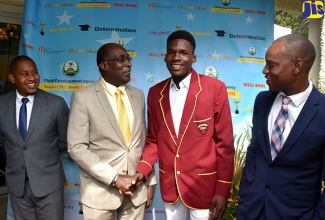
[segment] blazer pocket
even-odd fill
[[[60,157],[58,157],[54,156],[56,157],[47,158],[45,162],[46,165],[52,165],[60,163]]]
[[[209,118],[194,120],[192,122],[192,126],[194,130],[194,133],[196,136],[203,137],[212,129],[212,130],[214,129],[211,120],[212,122],[212,118],[210,116]]]
[[[12,167],[13,163],[12,161],[6,161],[6,166],[10,168]]]
[[[247,180],[247,181],[251,183],[254,179],[255,176],[253,174],[249,169],[245,169],[244,175]]]
[[[217,174],[217,171],[213,171],[215,172],[204,173],[200,173],[197,175],[202,176],[208,176]]]
[[[312,201],[317,201],[319,198],[321,194],[321,192],[317,190],[311,191],[306,191],[294,190],[290,190],[288,193],[288,197],[295,200]]]

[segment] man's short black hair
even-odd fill
[[[184,30],[178,30],[169,35],[169,37],[167,39],[167,46],[168,44],[171,40],[178,39],[182,39],[186,40],[190,42],[193,48],[193,53],[196,47],[196,43],[194,38],[192,34]]]

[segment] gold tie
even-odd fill
[[[116,93],[116,100],[118,115],[118,122],[122,133],[126,144],[128,145],[130,140],[131,133],[130,131],[130,127],[127,113],[126,108],[121,98],[121,95],[123,95],[123,92],[119,89],[117,89],[115,95]]]

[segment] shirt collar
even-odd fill
[[[107,92],[112,96],[115,96],[116,90],[119,89],[123,92],[124,95],[126,91],[125,86],[126,85],[122,85],[117,88],[117,87],[109,83],[107,83],[101,76],[101,78],[103,82],[105,87],[104,87]]]
[[[291,100],[296,107],[299,107],[302,103],[306,101],[310,94],[312,90],[313,86],[312,82],[309,79],[309,84],[308,88],[304,91],[300,93],[292,95],[293,96],[289,96]],[[278,96],[284,95],[284,96],[286,95],[282,92],[279,92]]]
[[[24,96],[20,95],[16,89],[16,97],[18,101],[18,103],[22,104],[22,101],[21,101]],[[29,99],[29,103],[30,101],[32,103],[34,100],[35,95],[30,95],[24,98],[28,98]]]
[[[189,89],[191,77],[192,73],[191,73],[187,76],[179,83],[180,89],[185,87],[185,88]],[[170,88],[176,88],[174,89],[179,90],[174,82],[172,78],[171,77],[171,81]]]

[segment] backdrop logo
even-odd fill
[[[310,1],[306,0],[302,0],[302,17],[303,19],[308,18],[310,19],[321,18],[324,16],[324,0],[312,0]]]
[[[74,77],[79,71],[79,65],[74,61],[69,61],[67,62],[63,65],[62,70],[64,74],[65,75],[69,77]]]

